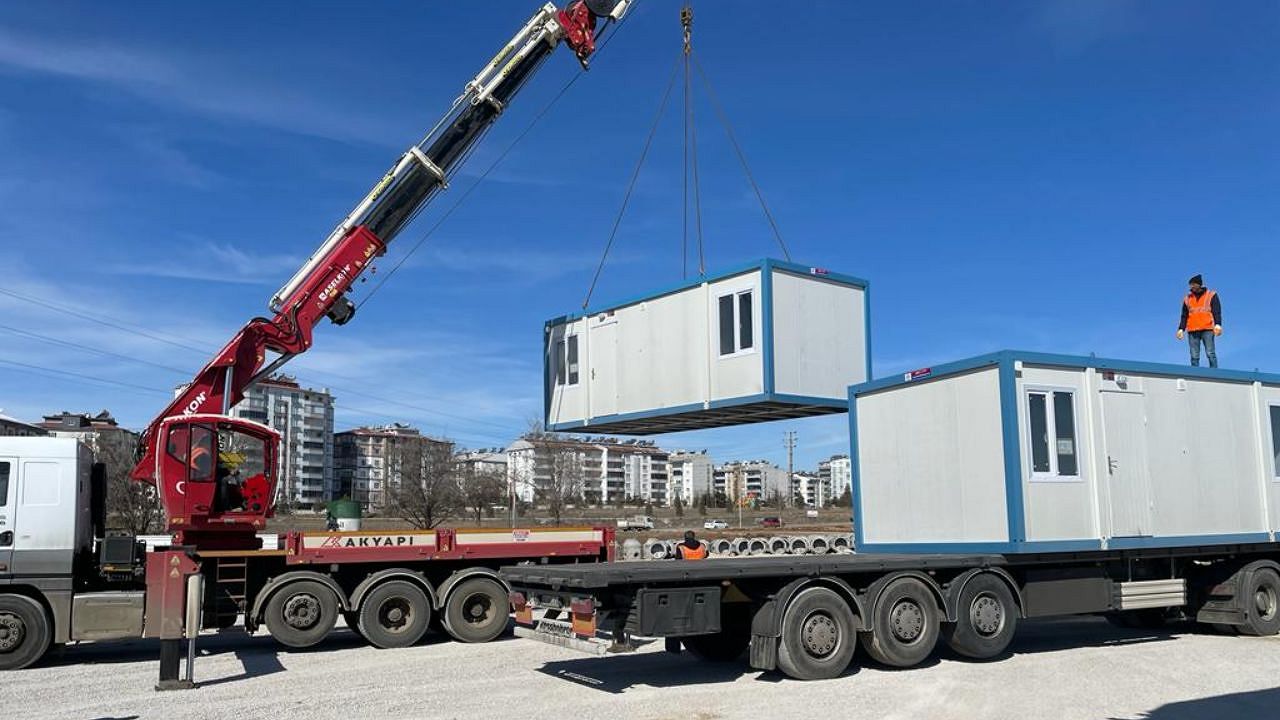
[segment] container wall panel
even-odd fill
[[[842,284],[820,281],[786,272],[774,271],[772,291],[774,346],[785,350],[775,353],[774,377],[776,392],[794,395],[839,396],[845,393],[848,386],[867,380],[867,339],[865,293],[862,289]]]
[[[1264,478],[1264,494],[1269,515],[1269,525],[1271,530],[1280,532],[1280,387],[1264,386],[1260,388],[1258,413],[1260,430],[1258,441],[1258,467]]]
[[[1086,370],[1065,368],[1023,367],[1018,384],[1017,408],[1019,429],[1019,450],[1027,541],[1068,540],[1098,537],[1095,481],[1099,477],[1093,441],[1091,437],[1090,398],[1086,390]],[[1074,432],[1075,475],[1040,475],[1033,472],[1029,439],[1028,395],[1030,391],[1050,393],[1069,393],[1073,408]]]
[[[997,370],[990,369],[858,397],[856,430],[858,467],[856,480],[862,511],[862,536],[866,543],[973,542],[1008,541],[1004,472]]]

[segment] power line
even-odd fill
[[[167,396],[171,394],[155,388],[78,373],[42,367],[16,361],[0,358],[0,363],[6,364],[30,371],[35,371],[34,374],[47,373],[56,374],[89,381],[114,385],[136,390],[161,394]]]

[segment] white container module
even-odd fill
[[[556,431],[580,431],[640,435],[734,425],[847,411],[847,386],[870,378],[869,290],[867,281],[815,268],[766,259],[626,301],[602,305],[585,313],[554,318],[545,324],[544,368],[546,428]]]
[[[850,387],[855,544],[859,552],[1051,552],[1266,542],[1276,538],[1280,519],[1280,375],[1034,353],[1006,351]]]

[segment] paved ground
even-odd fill
[[[0,698],[3,717],[27,720],[38,718],[288,718],[361,720],[421,718],[621,719],[818,718],[983,718],[1211,720],[1280,717],[1280,638],[1223,637],[1184,627],[1158,633],[1118,630],[1095,618],[1023,624],[1012,656],[990,663],[965,662],[945,654],[921,668],[895,672],[867,664],[836,680],[802,683],[736,666],[704,666],[685,656],[669,656],[653,645],[633,655],[593,658],[527,640],[507,639],[486,645],[466,645],[437,640],[409,650],[381,651],[362,646],[348,631],[338,631],[321,650],[284,653],[268,638],[230,634],[204,638],[197,666],[198,691],[155,694],[156,648],[152,642],[77,646],[37,668],[2,675]]]

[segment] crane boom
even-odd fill
[[[214,435],[213,424],[237,423],[240,430],[273,445],[278,439],[265,427],[256,431],[245,421],[222,417],[242,399],[250,386],[311,346],[313,329],[325,316],[339,326],[353,318],[355,307],[345,294],[369,265],[439,191],[448,187],[448,178],[527,81],[561,42],[568,44],[584,67],[595,48],[597,22],[620,20],[633,0],[573,0],[563,10],[550,3],[543,6],[466,86],[449,110],[418,144],[411,145],[270,301],[271,317],[254,317],[219,351],[154,419],[140,438],[140,457],[131,474],[134,479],[156,484],[171,531],[192,533],[198,530],[257,527],[271,514],[275,479],[266,472],[270,492],[265,500],[257,492],[253,506],[234,511],[220,510],[213,498],[192,498],[203,487],[189,481],[196,452],[196,433],[176,433],[183,419],[204,422]],[[162,439],[169,455],[184,457],[187,465],[175,465],[166,473],[166,453],[161,452]],[[225,450],[220,443],[209,456]],[[275,353],[275,358],[267,363],[267,352]],[[185,471],[184,478],[166,476]],[[185,443],[180,453],[173,447]]]

